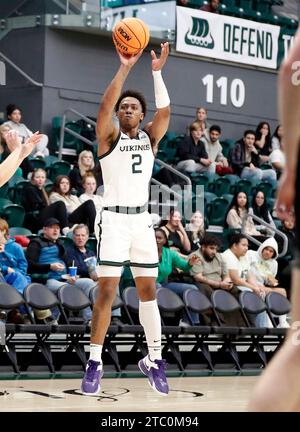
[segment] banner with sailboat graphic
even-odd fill
[[[273,69],[277,68],[278,41],[279,39],[280,27],[272,25],[206,12],[185,7],[176,7],[177,19],[176,50],[183,52],[201,56]]]

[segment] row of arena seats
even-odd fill
[[[191,289],[185,291],[183,301],[178,295],[166,288],[159,288],[156,294],[162,322],[162,357],[174,360],[178,369],[182,371],[191,363],[200,361],[200,352],[208,370],[214,371],[215,367],[211,347],[220,346],[219,351],[227,356],[237,370],[241,370],[243,366],[242,358],[245,351],[251,353],[256,352],[257,359],[262,367],[266,365],[271,354],[265,351],[264,346],[277,348],[283,343],[287,329],[277,328],[273,314],[280,315],[290,313],[290,302],[278,293],[271,293],[266,296],[265,302],[252,292],[242,292],[239,301],[228,292],[223,290],[214,291],[210,300],[199,291]],[[20,345],[30,345],[32,357],[39,351],[52,374],[63,365],[54,365],[54,353],[59,345],[64,345],[67,353],[74,350],[83,370],[87,360],[84,346],[89,343],[90,326],[86,325],[77,315],[83,309],[94,304],[97,296],[97,287],[92,290],[89,298],[80,290],[67,284],[60,288],[56,296],[45,285],[34,283],[27,286],[23,297],[16,289],[5,283],[0,283],[0,309],[8,311],[19,306],[41,310],[58,307],[61,314],[59,324],[36,324],[33,314],[29,313],[31,324],[6,324],[6,346],[1,345],[0,350],[6,354],[16,374],[25,369],[30,364],[19,364],[17,350]],[[108,354],[118,373],[126,368],[127,364],[120,361],[118,347],[127,345],[129,352],[128,359],[134,354],[146,355],[146,347],[143,329],[138,320],[139,301],[135,287],[127,287],[122,294],[122,298],[117,296],[113,304],[113,309],[121,308],[128,323],[121,325],[111,325],[108,330],[103,351]],[[178,325],[183,310],[190,318],[189,311],[200,314],[210,312],[215,319],[216,325],[192,325],[183,327]],[[243,327],[223,326],[220,314],[228,314],[239,310],[245,323]],[[253,320],[248,317],[254,317],[263,311],[267,312],[274,327],[270,328],[257,328],[252,325]],[[183,354],[188,350],[187,355]]]

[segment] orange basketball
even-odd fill
[[[135,55],[141,50],[145,48],[148,44],[150,36],[149,28],[143,21],[137,18],[124,18],[124,19],[116,23],[115,28],[114,26],[112,37],[113,37],[113,41],[117,49],[121,54],[129,56]]]

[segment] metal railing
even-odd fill
[[[36,81],[32,78],[18,66],[11,60],[0,51],[0,58],[1,58],[12,67],[32,84],[38,87],[43,87],[43,83],[38,82]]]
[[[245,232],[245,227],[248,217],[250,217],[273,232],[283,239],[283,247],[282,251],[278,254],[278,258],[285,256],[288,249],[288,240],[287,236],[275,227],[264,220],[255,215],[251,213],[247,212],[244,216],[242,220],[242,224],[241,231],[243,235],[250,240],[255,244],[259,246],[262,244],[260,241]]]

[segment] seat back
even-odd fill
[[[212,294],[211,299],[214,311],[217,319],[220,325],[221,325],[221,321],[218,312],[225,313],[230,313],[236,311],[241,311],[241,307],[239,303],[233,295],[226,291],[219,289],[221,290],[215,290]]]
[[[124,289],[122,296],[124,303],[124,308],[127,315],[131,324],[139,324],[138,313],[139,315],[139,299],[136,288],[137,287],[129,286]]]
[[[164,325],[170,324],[171,325],[178,325],[182,310],[185,309],[185,305],[180,297],[170,289],[161,287],[157,289],[157,303],[160,310],[161,318]]]
[[[0,309],[10,310],[25,304],[25,301],[21,294],[13,287],[5,282],[1,282],[0,285]]]
[[[8,204],[3,207],[1,211],[1,217],[3,217],[7,222],[9,226],[18,226],[16,225],[22,226],[24,221],[25,215],[25,210],[21,205],[15,204]]]
[[[31,236],[32,234],[32,233],[29,229],[22,227],[16,227],[18,226],[9,228],[9,235],[12,236],[22,235],[23,236]]]
[[[291,308],[291,304],[289,300],[287,298],[280,294],[276,292],[271,292],[269,293],[268,293],[265,300],[267,307],[271,313],[275,314],[276,315],[284,315],[290,312]]]
[[[58,298],[65,309],[72,312],[76,312],[81,310],[91,305],[91,303],[89,299],[80,289],[75,286],[69,284],[65,284],[59,288],[58,293]]]
[[[194,312],[199,313],[205,312],[206,311],[212,308],[212,305],[209,299],[201,292],[197,290],[193,289],[187,289],[183,294],[183,299],[185,304],[187,308]]]
[[[243,313],[244,318],[248,326],[252,326],[251,323],[246,315],[250,315],[255,316],[262,312],[265,312],[267,308],[265,302],[253,292],[249,291],[244,291],[240,293],[239,299],[240,303]]]
[[[24,297],[28,304],[33,307],[40,310],[46,309],[50,309],[58,305],[59,303],[58,299],[55,295],[47,286],[40,283],[31,283],[25,288],[24,293]]]

